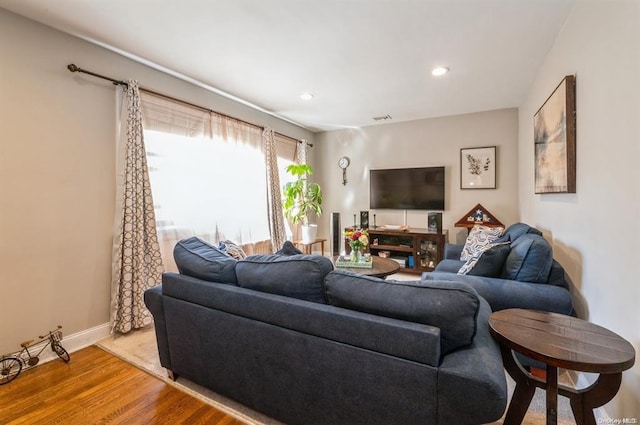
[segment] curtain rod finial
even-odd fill
[[[80,68],[74,64],[69,64],[67,67],[70,72],[76,72],[80,70]]]

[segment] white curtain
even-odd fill
[[[158,224],[158,234],[165,266],[168,271],[177,271],[172,254],[173,248],[179,240],[192,236],[197,236],[215,245],[222,241],[228,240],[241,246],[247,254],[271,252],[281,246],[278,236],[273,234],[276,229],[270,225],[270,190],[265,179],[267,175],[267,156],[282,150],[276,137],[277,151],[270,151],[270,144],[264,142],[262,128],[206,110],[143,91],[141,95],[147,153]]]
[[[145,290],[161,283],[161,276],[164,270],[156,233],[156,223],[153,200],[150,185],[143,135],[138,82],[129,80],[121,112],[120,131],[117,158],[117,192],[112,264],[112,332],[125,333],[152,323],[152,318],[144,303],[143,296]]]

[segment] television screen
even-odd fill
[[[423,210],[445,210],[445,178],[444,167],[425,167],[419,168],[370,170],[370,209],[400,209]]]

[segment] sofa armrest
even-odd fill
[[[154,317],[154,324],[159,355],[161,365],[171,371],[171,366],[167,334],[166,323],[162,294],[162,284],[149,289],[144,292],[144,300],[145,304]]]
[[[465,263],[465,262],[458,259],[444,259],[437,264],[434,270],[436,272],[440,272],[457,273],[460,269]],[[424,272],[427,273],[429,272]]]
[[[460,260],[460,259],[464,245],[462,244],[445,244],[444,253],[444,259]]]
[[[422,274],[422,280],[447,280],[465,283],[472,287],[482,297],[489,303],[493,311],[511,308],[518,308],[538,310],[558,313],[567,315],[571,315],[573,310],[571,295],[568,290],[560,286],[541,283],[534,283],[498,278],[464,275],[442,272],[431,272]]]
[[[488,320],[491,310],[487,302],[482,299],[477,320],[477,331],[472,345],[449,354],[443,358],[438,376],[438,405],[443,407],[438,409],[439,413],[438,423],[488,423],[498,420],[502,415],[507,405],[507,385],[499,346],[491,336],[489,331]],[[457,409],[444,408],[456,404]]]

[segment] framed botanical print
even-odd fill
[[[467,148],[460,149],[460,160],[461,180],[460,185],[461,189],[496,189],[496,146],[489,147]]]
[[[560,83],[534,116],[535,173],[535,194],[558,193],[576,193],[576,119],[575,96],[575,77],[569,74]]]

